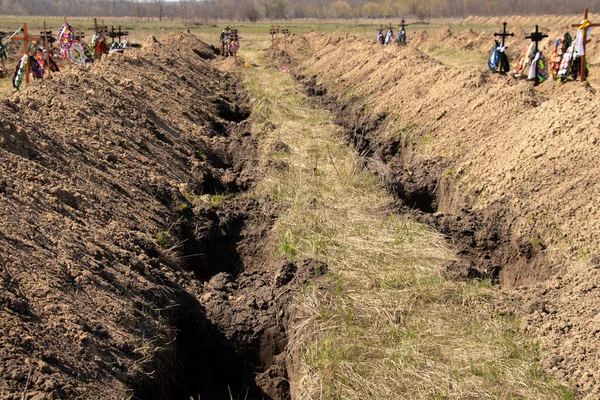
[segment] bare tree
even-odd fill
[[[412,0],[180,0],[176,1],[164,0],[0,0],[0,13],[7,15],[80,16],[116,16],[157,17],[161,21],[165,18],[179,17],[185,19],[201,17],[207,20],[221,18],[232,19],[236,18],[254,21],[263,17],[270,18],[305,17],[319,18],[335,16],[371,16],[380,15],[414,17],[464,17],[470,15],[503,15],[578,14],[582,12],[584,7],[588,7],[593,14],[600,13],[600,0]]]
[[[156,14],[161,22],[162,22],[164,14],[165,4],[165,0],[151,0],[151,2],[154,6],[156,11]]]

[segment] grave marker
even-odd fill
[[[287,40],[290,33],[286,25],[284,25],[284,30],[283,28],[282,32],[284,36],[284,52],[287,53]]]
[[[20,27],[6,39],[6,44],[2,43],[7,34],[6,32],[0,32],[1,36],[0,42],[0,46],[4,47],[3,51],[5,52],[7,51],[6,47],[7,47],[9,42],[11,41],[13,37],[22,32],[23,28],[21,27]],[[3,57],[1,60],[2,68],[3,74],[7,74],[5,63],[5,59]]]
[[[539,32],[539,27],[537,24],[535,32],[533,32],[528,36],[526,36],[527,39],[531,39],[531,41],[535,43],[535,50],[534,61],[537,54],[539,51],[539,42],[548,37],[548,35],[543,33]],[[539,85],[539,80],[537,75],[538,69],[538,61],[536,61],[534,66],[535,70],[535,81],[534,85],[537,86]]]
[[[583,52],[580,56],[581,66],[580,74],[581,78],[581,82],[583,82],[587,79],[586,68],[586,45],[592,40],[588,40],[587,35],[587,29],[593,27],[599,27],[600,24],[595,24],[591,23],[588,19],[588,8],[585,8],[584,13],[584,17],[583,21],[579,24],[573,24],[572,27],[578,28],[582,30],[582,40]]]
[[[51,50],[48,45],[49,43],[51,44],[56,40],[52,34],[52,31],[47,31],[46,21],[43,21],[43,31],[40,32],[40,36],[43,42],[45,51],[43,57],[45,57],[45,63],[44,67],[49,76],[51,76],[51,70],[49,66],[50,60],[49,61],[50,55]]]
[[[230,42],[228,43],[232,44],[233,53],[233,57],[237,59],[237,55],[239,47],[239,36],[238,31],[235,27],[231,30],[230,35]]]
[[[114,39],[117,38],[119,44],[121,43],[122,39],[122,37],[130,35],[128,31],[124,31],[122,30],[122,26],[118,26],[118,32],[113,25],[110,30],[107,35],[108,36],[112,39],[112,43],[114,43]],[[129,28],[124,28],[127,29],[131,29]]]
[[[30,65],[29,60],[30,55],[29,50],[29,46],[30,42],[33,42],[41,40],[41,37],[35,36],[30,36],[28,32],[28,27],[26,21],[23,25],[23,36],[13,36],[10,40],[18,40],[23,41],[24,45],[24,55],[27,55],[26,67],[25,71],[26,75],[26,84],[30,83],[29,82]]]
[[[407,43],[407,38],[406,27],[412,25],[410,24],[406,24],[406,21],[403,19],[402,18],[400,26],[401,30],[398,37],[399,38],[398,43],[400,45],[406,45]],[[403,35],[402,33],[403,31]]]
[[[270,30],[269,34],[271,35],[271,39],[272,43],[271,47],[274,48],[275,46],[276,34],[277,36],[277,31],[274,24],[272,24]]]
[[[92,37],[92,42],[90,42],[90,46],[94,44],[94,35],[99,34],[101,34],[104,38],[105,36],[105,32],[108,32],[108,28],[104,25],[104,20],[102,20],[102,25],[100,26],[98,25],[97,18],[94,18],[94,27],[92,28],[88,28],[88,30],[94,30],[94,34]],[[99,60],[101,60],[104,53],[98,51],[98,49],[94,46],[92,46],[92,52],[97,54]]]
[[[505,52],[506,47],[505,42],[506,37],[513,37],[516,35],[513,33],[507,33],[507,22],[503,22],[503,29],[501,33],[494,33],[494,37],[501,37],[501,44],[499,48],[493,48],[492,53],[490,57],[489,65],[493,72],[495,72],[495,68],[499,67],[498,72],[503,73],[508,73],[510,69],[508,58]],[[497,43],[496,39],[493,45],[497,47]],[[498,63],[494,66],[494,59]],[[497,55],[497,59],[495,58]]]
[[[88,28],[88,30],[94,30],[94,33],[99,33],[103,34],[106,32],[108,32],[108,29],[104,24],[102,20],[102,25],[99,26],[97,20],[97,18],[94,18],[94,27],[92,28]]]
[[[82,41],[85,37],[85,32],[81,26],[74,28],[75,32],[74,33],[74,39],[77,40]]]

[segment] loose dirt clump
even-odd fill
[[[292,300],[309,281],[313,281],[326,271],[326,266],[316,261],[310,259],[294,263],[281,258],[271,271],[262,271],[244,272],[236,277],[226,273],[217,274],[204,285],[201,302],[205,306],[208,318],[214,321],[217,327],[229,341],[236,344],[235,350],[259,373],[256,378],[256,384],[260,390],[250,393],[250,398],[262,398],[284,399],[289,398],[290,387],[288,378],[287,353],[287,336],[288,324],[294,313]]]
[[[596,121],[600,101],[591,86],[577,83],[562,85],[550,82],[534,89],[531,84],[471,67],[457,69],[444,66],[415,48],[379,47],[344,33],[329,35],[309,33],[302,39],[310,42],[314,54],[303,58],[298,70],[310,93],[321,98],[338,116],[337,122],[347,128],[347,139],[368,157],[384,164],[386,168],[378,171],[406,208],[418,210],[421,219],[436,226],[454,240],[459,260],[448,266],[448,275],[456,277],[492,278],[506,288],[520,288],[519,296],[534,303],[545,302],[553,312],[540,314],[540,318],[528,318],[529,331],[544,339],[544,365],[562,379],[570,380],[569,362],[547,364],[556,357],[578,362],[575,386],[592,399],[598,388],[597,352],[584,343],[596,333],[588,321],[596,315],[597,293],[591,289],[583,293],[576,288],[594,273],[587,260],[592,260],[599,243],[594,233],[598,230],[596,212],[591,205],[599,189],[600,176],[590,167],[600,155],[597,144],[600,131]],[[479,33],[469,31],[459,34],[445,32],[448,39],[464,50],[483,38]],[[572,301],[566,302],[563,293],[572,293]],[[570,329],[559,328],[567,323]],[[522,312],[518,306],[511,311]]]
[[[238,89],[235,76],[219,72],[207,60],[213,50],[191,35],[171,34],[160,40],[150,37],[140,49],[110,56],[84,70],[76,69],[33,84],[0,103],[0,246],[0,391],[2,399],[101,398],[188,399],[201,393],[203,398],[222,398],[255,390],[253,358],[247,356],[242,340],[221,331],[220,316],[201,304],[202,296],[211,291],[202,286],[216,275],[227,274],[229,283],[240,287],[255,278],[247,269],[265,278],[270,266],[261,264],[264,244],[268,242],[269,224],[276,212],[268,199],[246,199],[237,195],[251,186],[256,168],[256,143],[247,120],[250,114],[245,93]],[[263,334],[256,330],[254,338],[259,341]]]

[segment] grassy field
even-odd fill
[[[381,26],[385,27],[391,24],[397,30],[399,21],[393,19],[319,20],[263,21],[255,22],[215,21],[201,21],[163,20],[162,22],[155,20],[128,18],[98,18],[97,21],[100,26],[103,21],[106,26],[118,28],[118,26],[130,29],[134,40],[140,40],[149,34],[158,35],[165,32],[189,30],[196,34],[205,35],[214,35],[218,40],[218,34],[224,26],[237,27],[243,34],[263,34],[267,36],[271,25],[287,26],[294,33],[299,34],[313,30],[320,32],[333,32],[339,30],[344,30],[365,38],[374,38],[376,30]],[[56,32],[64,24],[64,17],[28,17],[2,16],[0,20],[0,30],[13,31],[27,22],[32,33],[36,33],[42,29],[44,20],[48,28]],[[460,26],[461,20],[455,19],[438,19],[430,22],[411,25],[411,30],[435,29]],[[76,28],[87,31],[94,26],[93,18],[67,18],[68,22]]]

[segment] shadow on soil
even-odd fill
[[[308,94],[318,99],[334,114],[337,124],[345,129],[344,138],[365,157],[380,160],[390,168],[389,173],[382,177],[386,185],[398,200],[397,208],[402,212],[409,211],[421,221],[435,227],[449,238],[459,257],[446,265],[446,274],[453,279],[488,278],[505,287],[512,287],[534,283],[548,278],[557,272],[558,266],[552,264],[544,254],[544,244],[535,242],[536,232],[532,231],[530,237],[517,237],[510,231],[517,218],[510,214],[508,206],[498,202],[481,211],[472,209],[466,196],[444,172],[449,166],[441,159],[424,162],[418,158],[418,145],[401,137],[391,138],[385,134],[388,128],[385,114],[374,115],[364,111],[364,100],[355,97],[343,102],[317,82],[317,76],[309,77],[298,75],[297,79],[305,85]]]

